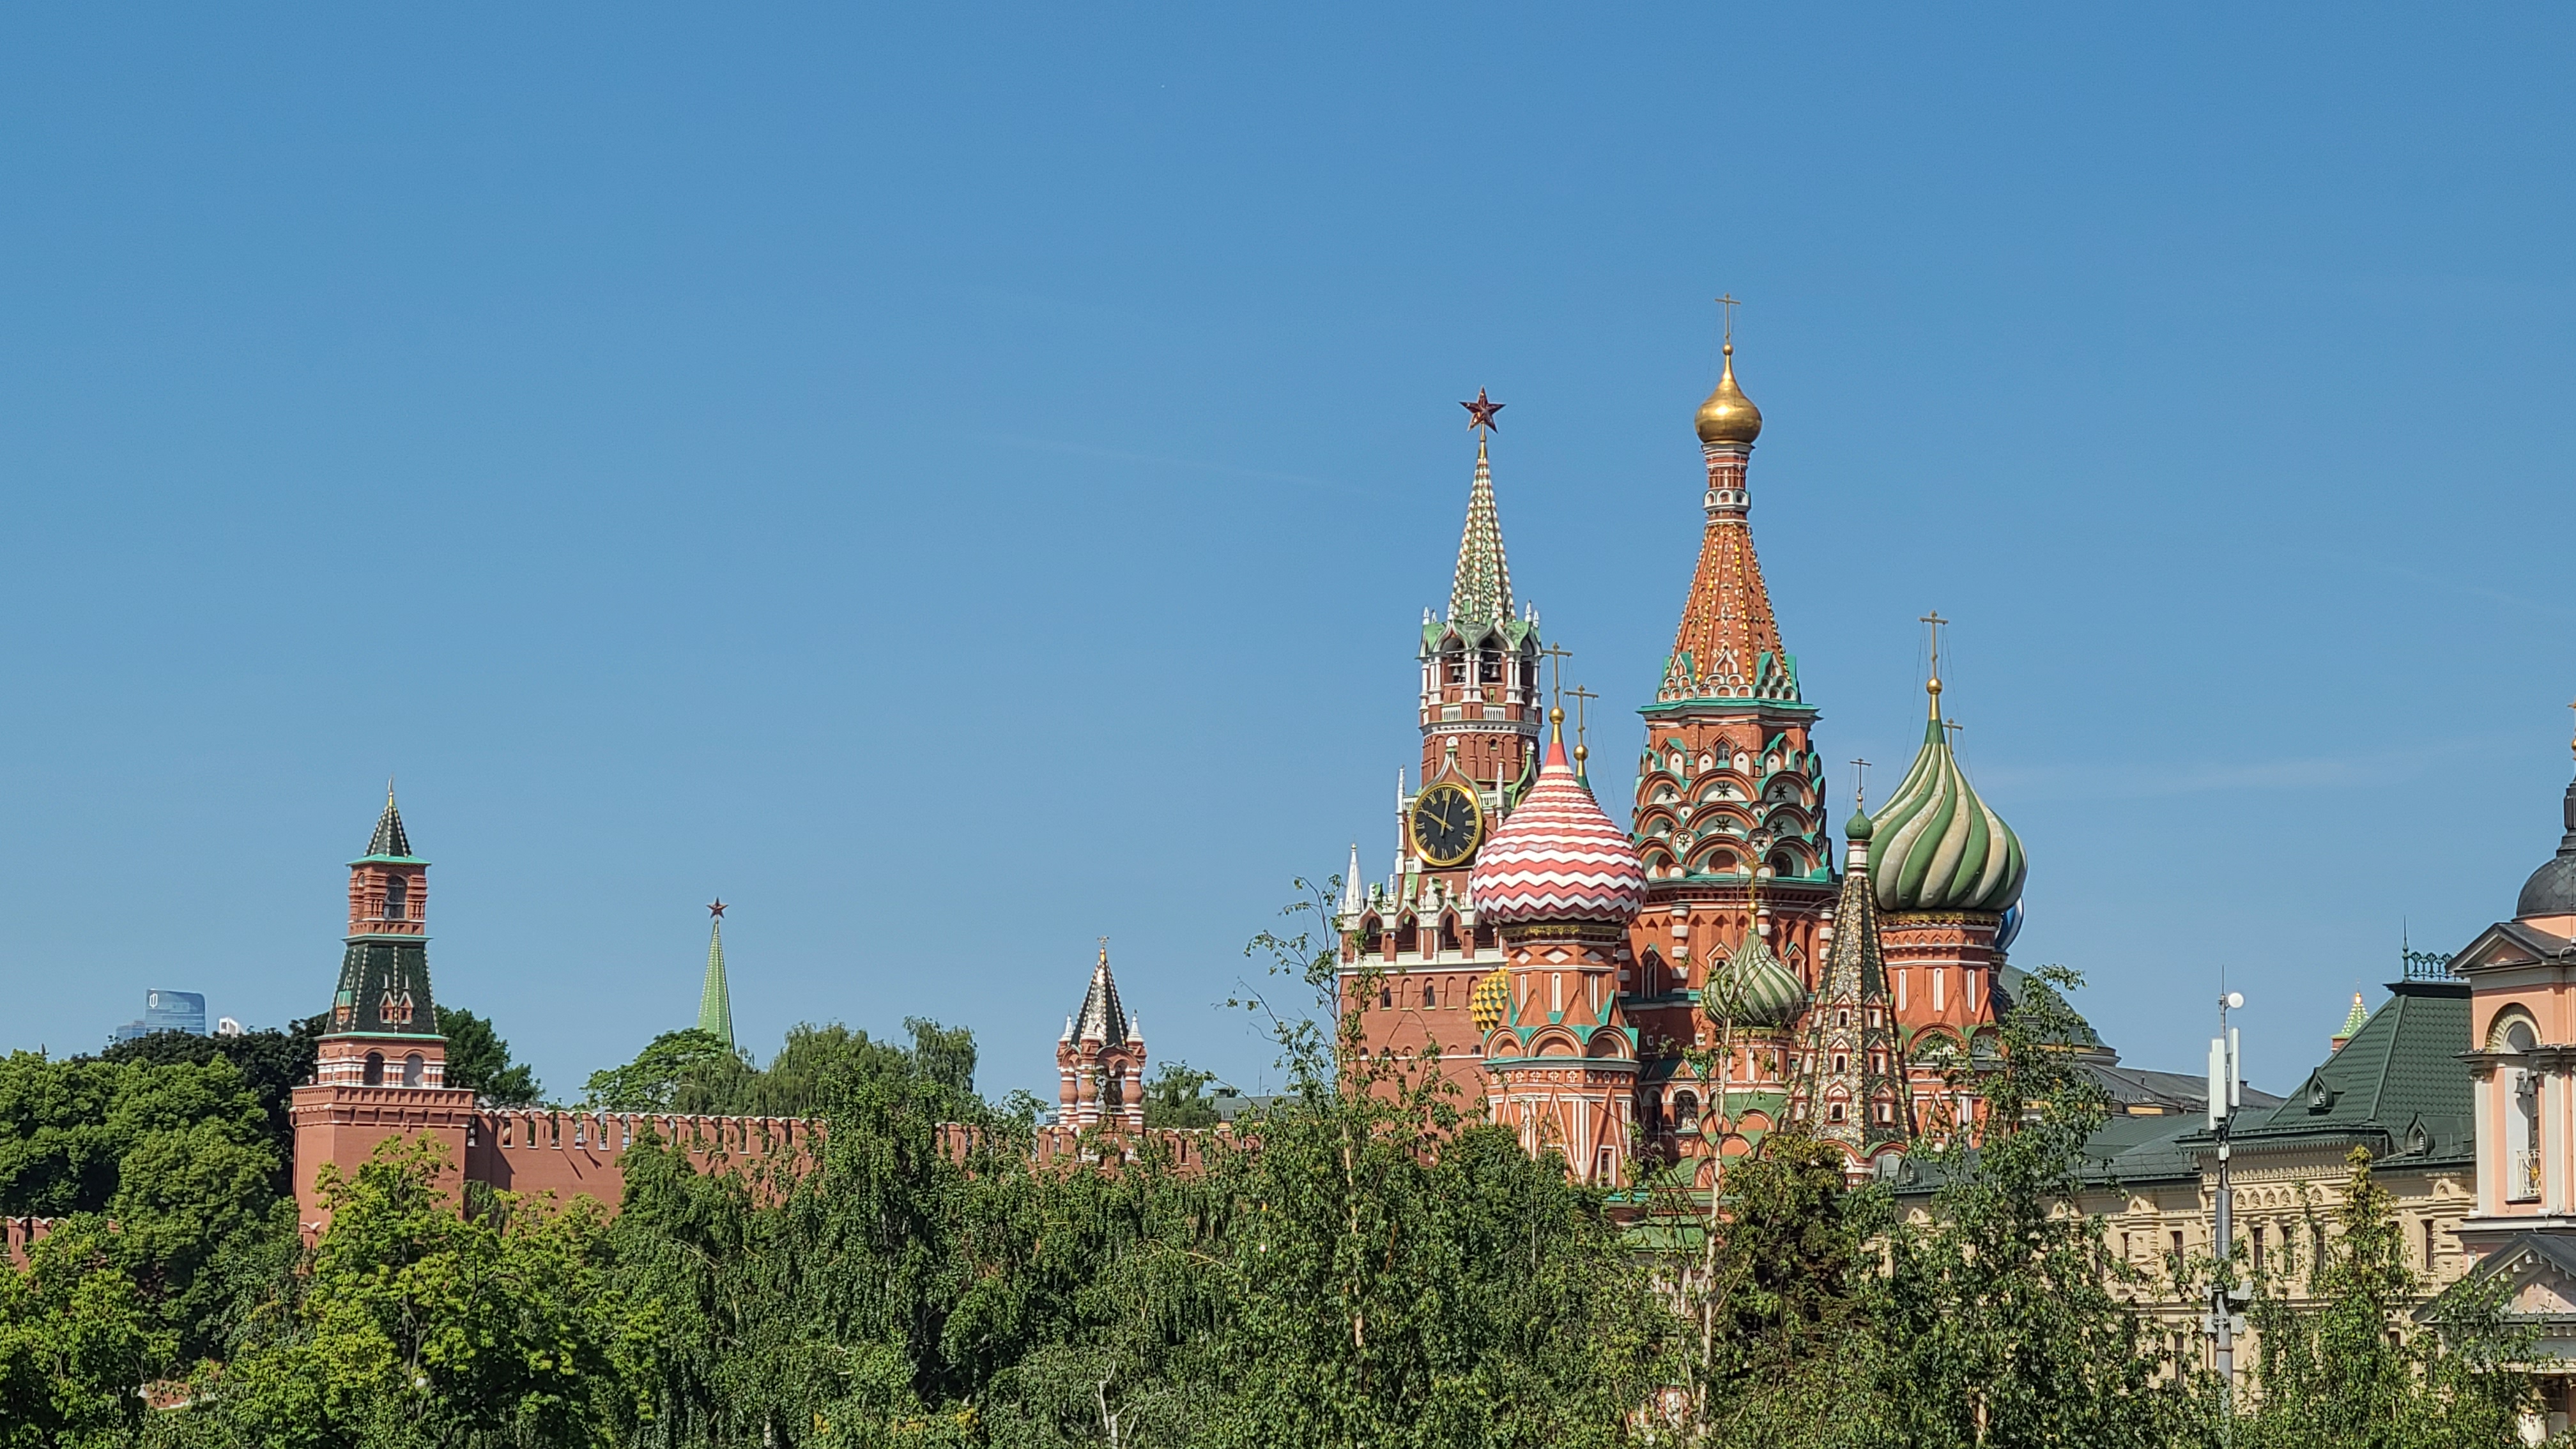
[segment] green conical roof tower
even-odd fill
[[[721,1039],[730,1050],[735,1044],[721,932],[721,916],[728,906],[719,899],[709,904],[711,915],[711,941],[696,1027]]]

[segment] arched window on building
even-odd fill
[[[1425,980],[1422,989],[1422,1006],[1426,1008],[1436,1008],[1438,1004],[1436,981]]]
[[[384,920],[406,920],[408,912],[409,877],[398,873],[388,879],[385,896]]]
[[[403,1085],[407,1087],[420,1087],[425,1085],[425,1062],[421,1053],[416,1052],[406,1055],[403,1068]]]
[[[1441,950],[1454,953],[1461,949],[1457,917],[1453,914],[1445,914],[1441,917],[1439,933],[1439,946]]]
[[[1699,1105],[1695,1094],[1685,1091],[1677,1094],[1674,1099],[1674,1114],[1676,1122],[1679,1126],[1686,1128],[1696,1124],[1699,1113]]]
[[[381,1053],[369,1051],[364,1061],[363,1081],[365,1085],[375,1086],[384,1084],[384,1059]]]

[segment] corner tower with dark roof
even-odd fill
[[[414,855],[390,785],[386,802],[364,855],[349,863],[348,919],[342,968],[326,1026],[318,1045],[317,1082],[431,1088],[444,1086],[444,1037],[439,1033],[426,954],[426,861]]]
[[[474,1140],[475,1092],[445,1085],[445,1041],[439,1032],[426,955],[426,861],[416,856],[390,788],[365,854],[349,863],[348,911],[341,971],[317,1050],[315,1081],[294,1089],[290,1114],[295,1136],[294,1171],[300,1223],[309,1243],[326,1227],[330,1216],[318,1184],[323,1163],[350,1174],[388,1137],[428,1137],[444,1148],[450,1174],[443,1185],[452,1191],[471,1167],[466,1158]]]

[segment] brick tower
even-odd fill
[[[1397,846],[1394,873],[1384,882],[1359,883],[1356,852],[1340,905],[1343,1010],[1362,1013],[1369,1047],[1410,1053],[1436,1041],[1453,1079],[1472,1096],[1482,1092],[1473,1064],[1478,1033],[1468,1003],[1476,980],[1504,964],[1503,951],[1491,923],[1479,920],[1466,887],[1480,849],[1537,774],[1541,647],[1537,612],[1525,605],[1516,610],[1492,480],[1488,444],[1502,406],[1480,395],[1464,405],[1478,437],[1473,476],[1447,609],[1438,619],[1425,609],[1419,640],[1420,788],[1408,791],[1401,771],[1395,798]],[[1364,963],[1379,972],[1370,1000],[1359,997]]]
[[[1058,1125],[1076,1128],[1104,1127],[1140,1133],[1144,1126],[1143,1091],[1147,1053],[1140,1026],[1123,1009],[1111,972],[1105,940],[1078,1015],[1069,1018],[1057,1049],[1060,1083]]]
[[[451,1170],[461,1170],[476,1094],[444,1086],[444,1040],[438,1030],[426,957],[426,860],[414,856],[391,788],[365,854],[349,863],[348,916],[342,967],[324,1032],[318,1041],[315,1083],[294,1090],[291,1116],[296,1136],[296,1186],[302,1223],[313,1234],[327,1221],[316,1188],[316,1174],[324,1161],[352,1171],[386,1136],[431,1134],[449,1147]]]
[[[1643,901],[1646,877],[1631,842],[1609,819],[1569,763],[1561,736],[1552,736],[1538,780],[1478,857],[1469,890],[1480,919],[1496,928],[1507,964],[1477,992],[1473,1009],[1483,1037],[1484,1093],[1490,1120],[1517,1130],[1525,1150],[1560,1154],[1574,1179],[1607,1188],[1633,1185],[1632,1129],[1639,1065],[1638,1036],[1622,1012],[1619,984],[1627,929]]]
[[[1910,1061],[1912,1107],[1917,1131],[1937,1137],[1977,1123],[1980,1110],[1975,1092],[1953,1092],[1943,1081],[1944,1067],[1963,1068],[1991,1048],[1999,1013],[2007,1004],[2000,976],[2028,866],[2016,833],[1977,794],[1958,762],[1940,711],[1941,690],[1936,643],[1924,742],[1907,774],[1874,820],[1872,876],[1891,1005]]]
[[[1784,649],[1749,527],[1748,460],[1763,421],[1733,375],[1730,337],[1720,380],[1695,417],[1706,470],[1703,536],[1693,580],[1655,701],[1642,709],[1647,732],[1637,778],[1632,832],[1647,875],[1646,905],[1628,933],[1633,959],[1626,1010],[1641,1032],[1645,1057],[1640,1110],[1649,1138],[1669,1157],[1708,1150],[1693,1126],[1703,1090],[1681,1060],[1682,1048],[1713,1046],[1711,1019],[1699,1009],[1712,966],[1730,961],[1756,929],[1756,872],[1769,870],[1758,892],[1771,929],[1761,944],[1805,989],[1816,986],[1822,927],[1836,895],[1819,759],[1809,742],[1818,711],[1801,698],[1794,657]]]
[[[1912,1135],[1901,1038],[1889,992],[1868,856],[1875,825],[1856,803],[1846,823],[1845,871],[1834,915],[1824,931],[1826,964],[1802,1031],[1800,1099],[1793,1110],[1819,1138],[1842,1145],[1854,1179],[1864,1176],[1884,1157],[1901,1151]]]

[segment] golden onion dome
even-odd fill
[[[1751,444],[1758,438],[1762,425],[1760,411],[1738,387],[1732,371],[1732,345],[1730,341],[1724,347],[1724,361],[1720,381],[1696,414],[1696,430],[1704,444]]]
[[[1471,1020],[1479,1032],[1489,1033],[1501,1025],[1507,1013],[1509,1002],[1508,970],[1497,969],[1478,980],[1471,991],[1469,1007]]]

